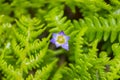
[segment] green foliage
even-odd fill
[[[89,41],[93,41],[95,39],[101,40],[103,38],[104,41],[107,41],[110,37],[110,42],[112,43],[116,40],[120,41],[119,36],[118,38],[119,34],[119,24],[120,26],[119,21],[119,16],[115,17],[110,16],[106,19],[102,17],[97,17],[93,16],[92,18],[87,17],[86,16],[84,20],[82,19],[81,19],[78,21],[74,20],[74,25],[79,26],[81,26],[77,28],[79,29],[81,27],[88,27],[88,29],[85,36],[87,37],[85,38]]]
[[[120,13],[120,0],[0,0],[0,80],[119,80],[120,78]],[[56,48],[54,44],[50,43],[51,38],[53,33],[58,33],[63,30],[65,34],[70,37],[69,44],[69,51],[64,50],[60,47]]]

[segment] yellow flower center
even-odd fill
[[[64,36],[60,35],[57,37],[57,42],[61,44],[65,43],[65,39]]]

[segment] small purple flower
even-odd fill
[[[49,41],[56,45],[56,47],[60,47],[60,46],[65,49],[68,50],[69,50],[69,48],[68,41],[70,37],[65,35],[63,31],[62,31],[57,34],[55,33],[54,32],[52,36],[54,37]]]

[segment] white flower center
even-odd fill
[[[60,44],[64,44],[65,42],[65,37],[62,35],[60,35],[58,36],[56,41]]]

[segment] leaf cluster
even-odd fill
[[[45,0],[0,0],[0,80],[68,80],[119,80],[120,78],[120,20],[120,14],[119,16],[120,10],[120,0]],[[60,32],[60,31],[64,31],[65,34],[70,37],[69,44],[69,51],[64,50],[60,47],[56,48],[54,44],[50,43],[50,39],[52,38],[52,34]]]

